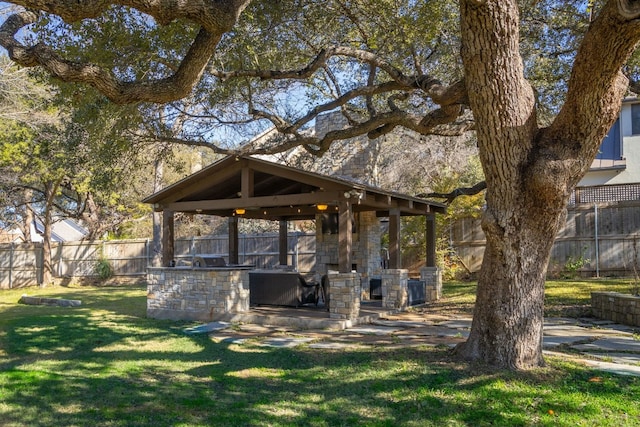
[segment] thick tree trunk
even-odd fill
[[[100,218],[100,212],[101,208],[96,203],[91,193],[87,193],[86,208],[83,213],[82,218],[85,222],[89,231],[88,239],[93,240],[101,238],[106,231],[104,222]]]
[[[476,121],[479,152],[487,183],[486,206],[483,223],[487,244],[479,278],[473,324],[469,339],[457,349],[459,355],[468,360],[481,360],[499,367],[519,369],[543,365],[542,348],[544,284],[550,251],[564,216],[570,192],[589,167],[603,138],[615,120],[626,88],[626,80],[620,73],[620,68],[635,48],[640,32],[637,20],[628,17],[627,11],[637,7],[629,2],[624,14],[620,12],[620,2],[609,1],[590,27],[575,60],[564,106],[549,129],[538,129],[533,92],[526,80],[519,52],[519,12],[516,0],[461,0],[462,56],[470,105]]]
[[[528,187],[528,164],[539,131],[536,120],[533,90],[524,78],[523,66],[519,54],[519,19],[516,1],[491,1],[484,3],[462,1],[461,6],[462,53],[470,103],[476,120],[479,151],[487,183],[487,205],[483,219],[483,229],[486,235],[487,244],[478,283],[477,296],[471,333],[468,341],[458,348],[459,355],[468,360],[481,360],[495,366],[516,369],[542,365],[541,345],[543,321],[544,279],[551,247],[564,210],[567,192],[566,188],[547,188],[531,193]]]
[[[510,210],[500,209],[498,214],[493,210],[488,210],[483,219],[483,229],[486,235],[487,243],[483,263],[478,282],[477,296],[471,333],[467,341],[456,350],[466,360],[480,360],[495,366],[512,369],[520,369],[543,365],[542,348],[544,285],[549,256],[555,235],[564,218],[563,207],[551,209],[539,208],[528,204]]]

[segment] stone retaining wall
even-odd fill
[[[632,326],[640,326],[640,297],[627,294],[622,294],[615,292],[591,292],[591,298],[592,314],[596,317],[614,322]]]
[[[227,318],[235,314],[249,311],[249,270],[218,270],[191,268],[187,269],[177,268],[148,268],[148,279],[147,316],[153,318],[179,320],[195,320],[208,321]]]

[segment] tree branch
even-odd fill
[[[19,12],[10,16],[0,28],[0,43],[8,52],[11,59],[25,67],[42,66],[52,75],[66,82],[83,82],[95,88],[115,103],[126,104],[142,102],[167,103],[187,96],[193,87],[199,80],[224,33],[232,28],[241,12],[251,0],[221,0],[188,2],[128,0],[116,4],[133,7],[154,17],[161,25],[179,18],[185,18],[201,26],[200,30],[174,74],[165,78],[146,80],[131,82],[118,80],[111,72],[94,64],[72,62],[63,58],[46,45],[40,43],[30,47],[25,46],[15,38],[16,33],[26,26],[36,22],[37,14],[30,10]],[[18,0],[15,4],[56,14],[68,21],[94,17],[102,13],[112,3],[100,0],[69,3],[63,0],[41,1]]]
[[[640,15],[640,3],[636,0],[616,0],[619,12],[622,17],[626,19],[631,20],[637,19]]]
[[[462,196],[469,196],[477,194],[486,189],[488,184],[484,181],[478,183],[471,187],[458,188],[449,193],[438,193],[436,192],[416,195],[416,197],[425,198],[433,198],[446,199],[445,203],[448,205],[452,203],[457,197]]]
[[[162,142],[187,146],[198,147],[204,147],[209,149],[218,154],[229,155],[238,154],[238,150],[231,150],[223,148],[209,142],[202,140],[183,139],[181,138],[164,136],[160,135],[154,135],[153,140],[152,138],[153,143]]]
[[[308,65],[302,68],[291,70],[245,70],[231,71],[227,72],[215,69],[210,71],[213,75],[223,80],[234,78],[247,77],[259,78],[264,80],[289,79],[305,79],[309,77],[318,70],[324,67],[329,59],[334,56],[345,56],[365,62],[385,71],[392,79],[409,87],[415,85],[415,79],[405,75],[398,69],[394,67],[389,63],[375,54],[361,49],[357,49],[343,46],[333,46],[321,50],[311,61]]]
[[[606,3],[587,31],[577,53],[568,86],[565,103],[549,128],[540,130],[536,143],[536,153],[530,157],[534,160],[530,166],[529,175],[533,178],[526,183],[534,191],[544,194],[567,194],[588,169],[597,152],[602,140],[618,117],[621,100],[627,89],[628,80],[620,71],[635,49],[640,36],[640,21],[626,17],[620,10],[619,6],[638,8],[636,2],[613,0]],[[555,191],[536,191],[539,189],[556,187]],[[569,181],[558,179],[558,176],[567,176],[567,172],[570,177]]]
[[[408,76],[392,65],[375,54],[364,50],[341,46],[333,46],[321,50],[311,61],[308,65],[298,69],[284,70],[248,70],[226,71],[211,69],[211,74],[223,80],[238,78],[258,78],[264,80],[293,79],[300,80],[309,78],[318,70],[325,67],[329,59],[334,56],[343,56],[353,58],[369,64],[386,72],[394,82],[399,85],[398,89],[421,89],[438,104],[445,105],[467,103],[465,80],[460,80],[449,86],[445,86],[437,79],[428,75]]]
[[[222,34],[232,29],[244,8],[249,4],[251,0],[194,0],[179,2],[168,0],[81,0],[76,1],[58,0],[14,0],[13,4],[19,5],[31,10],[37,10],[60,16],[65,22],[75,22],[84,19],[96,18],[105,12],[111,5],[128,6],[154,18],[159,25],[165,25],[177,19],[184,19],[197,24],[212,33]]]

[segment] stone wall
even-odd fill
[[[153,318],[179,320],[195,320],[208,321],[228,318],[237,313],[249,311],[249,270],[215,270],[200,268],[149,268],[147,276],[148,283],[147,310],[147,316]]]
[[[592,314],[596,317],[614,322],[632,326],[640,326],[640,297],[627,294],[622,294],[614,292],[591,292],[591,298]]]
[[[366,135],[342,141],[335,141],[319,161],[313,163],[317,165],[322,165],[322,170],[314,170],[319,173],[353,180],[370,185],[379,186],[380,182],[378,168],[381,156],[380,151],[384,138],[378,138],[371,141]],[[346,120],[340,112],[321,115],[316,118],[315,135],[320,137],[333,130],[338,130],[347,126]]]

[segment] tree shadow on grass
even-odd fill
[[[120,303],[115,295],[93,309],[81,311],[34,310],[1,323],[6,329],[0,337],[0,415],[3,425],[30,426],[84,425],[107,426],[251,425],[370,425],[374,426],[417,425],[580,425],[577,421],[602,415],[604,405],[615,415],[640,397],[640,382],[635,378],[604,376],[593,382],[593,372],[571,365],[564,365],[526,373],[499,372],[477,365],[461,364],[451,359],[448,349],[427,347],[389,350],[383,347],[345,350],[316,349],[307,346],[291,349],[261,347],[257,341],[240,345],[228,342],[216,343],[206,336],[187,336],[182,332],[183,324],[142,318],[104,308]],[[638,416],[638,409],[628,408],[631,416]]]

